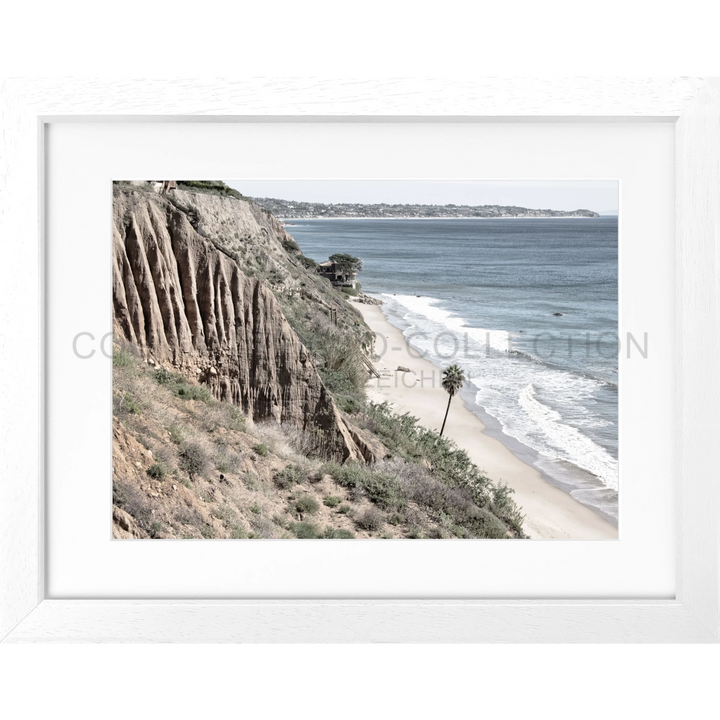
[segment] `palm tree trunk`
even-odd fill
[[[442,437],[448,414],[452,397],[452,395],[449,396],[448,404],[447,406],[445,415],[440,433],[441,438]]]

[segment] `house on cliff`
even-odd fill
[[[329,280],[335,287],[347,287],[356,288],[357,276],[356,272],[347,269],[336,262],[329,260],[318,265],[317,270],[318,273]]]

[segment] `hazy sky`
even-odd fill
[[[618,182],[614,180],[543,181],[469,180],[456,181],[426,180],[224,180],[227,184],[249,197],[269,197],[290,200],[329,203],[347,202],[362,203],[399,203],[477,205],[491,204],[514,205],[530,208],[561,210],[589,209],[602,214],[618,214]]]

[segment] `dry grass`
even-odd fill
[[[256,423],[247,428],[247,433],[256,439],[276,456],[299,467],[302,474],[308,477],[316,473],[323,464],[320,459],[309,457],[316,446],[313,437],[299,429],[289,426],[280,425],[273,422],[265,422],[263,423]]]
[[[119,354],[114,373],[116,443],[114,450],[116,504],[134,519],[134,536],[160,538],[303,538],[347,539],[351,537],[446,538],[507,537],[507,527],[486,507],[479,506],[469,487],[448,484],[424,465],[398,457],[372,465],[324,463],[313,457],[313,438],[296,429],[270,422],[253,424],[234,407],[198,393],[178,394],[176,381],[159,381],[157,371],[143,362],[131,349],[123,348]],[[133,411],[124,400],[128,395],[136,405]],[[500,494],[494,498],[498,505],[508,500]]]

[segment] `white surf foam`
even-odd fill
[[[491,330],[467,326],[465,320],[438,306],[440,300],[431,297],[421,296],[383,294],[384,302],[393,302],[407,311],[402,318],[406,320],[410,319],[410,314],[421,316],[434,323],[440,325],[447,336],[440,336],[440,333],[435,332],[440,356],[450,354],[453,348],[457,348],[458,352],[462,352],[472,344],[475,351],[482,351],[488,348],[501,353],[506,353],[512,350],[511,334],[504,330]]]
[[[563,423],[560,413],[545,405],[537,399],[534,386],[530,384],[521,391],[518,402],[528,416],[551,442],[555,452],[552,447],[546,448],[544,454],[553,455],[560,451],[560,458],[570,462],[598,477],[609,488],[618,490],[618,463],[605,449],[598,445],[578,429]]]

